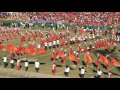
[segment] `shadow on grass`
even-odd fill
[[[112,73],[113,75],[120,76],[120,75],[113,72]]]
[[[95,70],[91,70],[95,73],[97,73],[97,71]]]
[[[107,52],[109,55],[110,51],[109,53],[106,49],[104,50],[94,50],[92,53],[96,55],[98,53],[103,54],[101,55],[105,55]]]
[[[120,67],[116,67],[119,71],[120,71]]]
[[[70,67],[70,70],[75,70],[75,69]]]
[[[40,65],[43,65],[47,63],[45,63],[40,63]]]
[[[35,62],[29,62],[29,64],[35,64]]]
[[[108,73],[107,72],[103,72],[104,75],[108,75]]]
[[[98,66],[94,63],[92,63],[94,67],[96,67]]]
[[[62,67],[62,65],[55,65],[58,67]]]
[[[107,67],[105,65],[101,63],[101,65],[104,69],[105,68]]]
[[[114,73],[116,72],[111,71],[113,75],[120,76],[120,74]],[[116,67],[116,68],[120,73],[120,67]]]
[[[92,70],[93,72],[94,73],[97,73],[97,70],[93,70],[95,69]],[[98,78],[96,75],[96,74],[94,76],[94,78]]]

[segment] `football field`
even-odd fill
[[[23,61],[22,63],[22,67],[20,71],[17,71],[16,68],[16,63],[13,70],[10,69],[10,65],[8,65],[6,69],[4,68],[3,67],[3,63],[1,60],[0,67],[0,77],[9,78],[21,78],[25,77],[32,78],[30,77],[37,78],[54,78],[54,76],[52,74],[52,61],[50,59],[50,55],[52,54],[53,48],[50,51],[48,48],[46,55],[42,55],[38,54],[35,56],[27,56],[25,55],[21,56],[17,56],[15,57],[16,59],[21,58],[19,59],[26,60],[24,59],[35,61],[37,59],[39,60],[40,64],[40,69],[39,73],[36,73],[34,63],[30,63],[29,66],[28,72],[25,72],[24,63]],[[66,65],[69,65],[71,68],[69,76],[71,78],[79,78],[79,67],[81,67],[84,60],[84,51],[83,53],[79,55],[80,61],[77,67],[73,67],[74,65],[74,63],[68,60],[68,53],[70,49],[70,45],[68,45],[66,46],[57,48],[60,50],[62,48],[67,51],[67,55],[65,63],[65,65],[62,64],[60,59],[58,59],[56,60],[57,68],[57,74],[58,78],[64,77],[64,69]],[[32,40],[30,41],[20,42],[20,38],[19,37],[16,39],[12,40],[4,41],[2,45],[12,44],[16,46],[23,45],[25,45],[26,43],[27,47],[30,43],[30,42],[34,42]],[[96,74],[96,68],[93,64],[89,64],[88,67],[85,68],[86,72],[85,74],[85,78],[94,78],[94,77]],[[110,70],[113,74],[113,78],[120,78],[120,67],[111,67]],[[99,48],[101,49],[94,50],[93,49],[91,53],[90,51],[90,54],[93,60],[93,62],[95,62],[97,58],[96,57],[96,52],[103,53],[105,52],[105,48]],[[115,57],[120,61],[120,53],[119,51],[117,52],[109,52],[110,56],[114,56]],[[0,56],[1,58],[5,55],[10,56],[10,52],[1,50],[0,52]],[[101,69],[104,73],[102,76],[102,78],[106,78],[109,76],[106,73],[107,72],[105,68],[102,67]],[[74,44],[76,45],[72,45],[73,50],[77,51],[78,49],[79,44]],[[38,36],[35,42],[35,45],[36,47],[39,42],[40,44],[40,40]],[[63,32],[67,31],[65,30],[55,30],[56,33]],[[27,29],[22,29],[21,32],[24,33],[29,30]],[[47,29],[46,30],[42,30],[41,28],[41,32],[43,32],[44,36],[45,36]],[[94,41],[92,40],[86,42],[89,46],[89,44],[91,41],[94,46]],[[118,43],[117,48],[117,50],[120,50],[120,43]],[[80,33],[75,34],[71,31],[69,32],[71,32],[73,36],[76,36]],[[79,43],[84,47],[84,42]],[[32,30],[37,32],[37,28],[36,30]],[[87,34],[89,33],[84,33]],[[105,38],[104,36],[103,38]]]

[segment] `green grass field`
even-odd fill
[[[39,73],[43,74],[52,75],[52,61],[50,59],[50,53],[51,55],[53,48],[52,50],[48,50],[46,55],[38,55],[38,54],[35,56],[30,56],[26,57],[26,55],[24,55],[21,57],[19,58],[27,58],[29,61],[29,59],[33,60],[38,59],[41,64]],[[59,58],[56,62],[57,65],[59,65],[59,67],[57,67],[57,76],[63,76],[64,78],[64,71],[65,65],[66,65],[70,65],[68,66],[74,65],[74,63],[68,60],[68,56],[67,55],[66,61],[64,66],[63,64],[62,66],[60,59]],[[70,70],[70,72],[69,77],[74,78],[79,78],[79,69],[78,69],[81,65],[82,67],[82,62],[84,59],[84,53],[80,54],[80,57],[79,57],[81,61],[80,62],[78,66],[78,68],[77,66],[74,70]],[[85,78],[93,78],[96,73],[92,71],[96,70],[96,68],[89,64],[90,65],[86,68],[85,68],[87,72],[85,74]],[[21,43],[19,39],[15,39],[17,40],[13,40],[5,41],[3,44],[5,45],[10,43],[16,45],[16,46],[20,45],[24,45],[26,43],[28,46],[28,42]],[[113,78],[120,78],[120,68],[113,67],[109,70],[114,73],[116,74],[114,76],[113,74]],[[34,64],[29,64],[29,68],[28,72],[35,73]],[[17,77],[17,75],[14,75],[10,74],[9,76],[9,72],[7,75],[3,73],[1,75],[0,73],[0,77]],[[115,56],[120,62],[120,52],[116,52],[118,53],[111,53],[109,54]],[[7,53],[8,58],[10,54],[10,52],[8,52],[0,51],[0,57],[3,57],[4,54]],[[96,60],[95,52],[94,51],[90,53],[91,57],[92,55],[93,61],[97,61]],[[73,49],[74,50],[78,50],[78,44],[76,45],[72,45]],[[65,46],[67,47],[62,47],[62,48],[67,50],[67,54],[69,51],[69,47],[71,46]],[[23,72],[24,70],[24,63],[22,63],[22,67],[20,71],[18,72]],[[55,32],[60,33],[58,32],[63,32],[66,30],[58,30]],[[37,43],[41,40],[38,39],[40,38],[38,37],[35,43]],[[107,77],[107,75],[103,74],[102,76],[103,78]],[[120,45],[119,43],[117,48],[118,50],[120,49]],[[99,50],[104,52],[104,48],[103,48],[99,49]],[[103,68],[101,68],[103,72],[105,72],[107,71]],[[14,69],[13,69],[13,73],[17,73],[15,72],[14,71],[16,69],[16,65]],[[0,67],[3,68],[3,64],[2,61]],[[45,34],[44,32],[46,31],[41,29],[41,31]],[[22,30],[22,33],[26,32],[26,30]],[[81,45],[84,46],[84,42],[82,42]],[[10,65],[8,65],[7,69],[10,68]],[[87,40],[87,44],[89,44],[89,41],[88,42]],[[20,57],[18,56],[16,57],[14,58],[16,58]],[[91,42],[93,43],[93,41],[90,41]],[[59,50],[61,48],[60,46]],[[78,36],[78,33],[77,34]]]

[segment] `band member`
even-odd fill
[[[29,63],[26,59],[25,64],[25,71],[28,71],[28,67]]]
[[[60,41],[59,40],[55,41],[57,42],[57,47],[61,46],[60,45]]]
[[[101,78],[102,72],[100,69],[97,71],[97,77],[100,78]]]
[[[78,52],[79,54],[82,53],[81,43],[80,45],[79,43]]]
[[[78,35],[78,43],[80,43],[81,39],[80,35],[79,37]]]
[[[11,52],[10,59],[14,59],[15,55],[16,54],[12,53]]]
[[[45,42],[45,50],[47,50],[47,42]]]
[[[90,53],[92,50],[92,45],[90,41],[90,47],[89,45],[90,49]]]
[[[73,43],[73,41],[71,37],[70,39],[70,45],[74,44]]]
[[[40,64],[38,61],[39,60],[35,61],[35,68],[36,72],[39,72]]]
[[[3,57],[4,67],[6,68],[8,64],[7,61],[7,57],[5,56]]]
[[[20,70],[21,68],[21,60],[19,58],[17,61],[17,70]]]
[[[110,72],[108,72],[108,78],[112,78],[112,73]]]
[[[118,44],[114,43],[114,53],[117,49],[117,45]]]
[[[72,40],[72,44],[75,44],[75,37],[73,37]]]
[[[57,66],[54,62],[53,65],[52,71],[53,75],[56,75],[56,72]]]
[[[49,49],[53,48],[52,47],[52,42],[49,42]]]
[[[69,74],[70,69],[68,65],[66,65],[64,74],[66,78],[67,76],[68,78]]]
[[[56,42],[57,41],[53,40],[53,48],[56,48]]]
[[[10,61],[11,69],[15,68],[14,67],[14,60],[12,58]]]
[[[80,74],[79,74],[81,78],[84,78],[85,70],[83,66],[80,70]]]

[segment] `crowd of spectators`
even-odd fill
[[[23,22],[28,22],[30,20],[48,20],[58,23],[67,23],[79,25],[82,25],[97,26],[109,25],[114,26],[119,26],[120,14],[120,12],[11,12],[7,13],[9,12],[4,13],[6,12],[1,12],[0,14],[0,18],[6,19],[9,20],[19,20]]]

